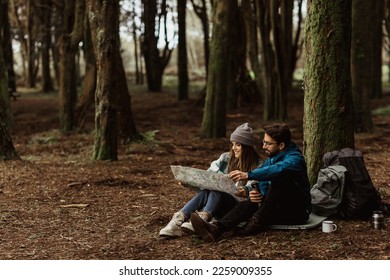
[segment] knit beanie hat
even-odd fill
[[[244,123],[236,128],[234,132],[231,134],[230,141],[233,142],[233,141],[236,142],[250,146],[254,146],[255,144],[255,138],[253,134],[253,130],[248,123]]]

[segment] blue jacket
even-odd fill
[[[248,180],[255,180],[259,181],[259,190],[263,195],[267,193],[267,191],[272,182],[276,180],[281,184],[298,186],[297,191],[301,191],[305,197],[306,203],[306,208],[310,214],[311,210],[311,205],[310,186],[307,173],[307,169],[305,160],[298,146],[294,143],[290,143],[285,149],[274,156],[268,158],[260,167],[255,169],[248,173]]]

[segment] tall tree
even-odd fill
[[[211,138],[224,137],[226,133],[226,96],[227,86],[226,82],[227,76],[228,62],[226,58],[228,54],[227,48],[228,42],[229,32],[228,28],[229,24],[229,12],[231,1],[229,0],[215,0],[214,3],[212,19],[213,23],[213,29],[212,34],[208,77],[207,84],[206,98],[201,130],[205,137]]]
[[[88,17],[85,17],[84,22],[83,43],[83,47],[85,62],[85,75],[83,80],[83,84],[82,91],[75,110],[75,117],[76,123],[79,128],[83,126],[85,118],[95,99],[96,83],[96,60],[92,42],[91,33]]]
[[[390,0],[385,0],[384,9],[384,14],[385,28],[387,36],[387,43],[390,39]],[[387,51],[388,55],[390,52],[389,44],[387,44],[387,48],[384,49]],[[390,71],[388,71],[388,75],[387,80],[390,81]],[[389,69],[390,67],[390,60],[388,60],[387,65]]]
[[[14,61],[13,56],[12,39],[9,18],[8,14],[9,12],[9,1],[7,0],[1,2],[1,10],[0,10],[2,22],[0,24],[3,28],[0,28],[0,33],[2,36],[2,42],[5,62],[7,67],[8,81],[8,90],[11,92],[16,92],[16,77],[14,69]]]
[[[41,35],[41,51],[42,73],[42,92],[48,92],[53,91],[53,84],[51,76],[50,64],[50,60],[51,38],[51,22],[52,0],[47,0],[43,1],[41,0],[39,13],[40,17]]]
[[[129,113],[130,107],[130,96],[128,92],[124,69],[120,53],[119,30],[119,1],[109,1],[87,0],[87,8],[96,60],[97,66],[97,82],[95,96],[95,141],[93,158],[97,160],[117,160],[117,152],[119,129],[119,123],[122,131],[124,126],[120,121],[126,119],[119,115],[123,114],[132,117]],[[129,126],[135,128],[132,118]],[[127,136],[131,128],[127,128],[126,132]]]
[[[163,73],[170,59],[171,55],[173,49],[169,47],[167,27],[167,9],[166,0],[162,0],[159,4],[159,9],[157,9],[157,0],[143,0],[143,11],[144,33],[142,44],[142,48],[145,61],[145,67],[147,79],[148,89],[153,92],[161,92],[163,79]],[[164,31],[164,46],[161,52],[158,46],[160,35],[160,24],[163,24],[162,28]]]
[[[355,132],[368,132],[372,131],[373,127],[370,104],[370,97],[374,95],[374,80],[376,78],[373,72],[374,64],[373,56],[374,52],[374,25],[376,15],[374,6],[376,5],[377,1],[361,0],[352,0],[352,23],[351,56],[351,66],[352,88],[353,99],[354,119]]]
[[[186,8],[187,0],[177,0],[178,20],[178,32],[179,36],[178,41],[178,76],[179,80],[178,87],[178,100],[183,100],[188,99],[188,72],[187,59],[187,55],[186,24]]]
[[[332,1],[310,0],[307,3],[307,16],[305,29],[305,48],[306,52],[305,59],[304,88],[304,121],[303,125],[304,137],[303,147],[308,169],[309,179],[312,185],[315,183],[321,164],[322,155],[326,152],[347,147],[354,148],[353,118],[350,67],[351,21],[351,0],[341,1]]]
[[[36,19],[37,17],[36,5],[37,3],[33,1],[27,1],[26,6],[27,4],[27,14],[26,18],[27,22],[27,56],[28,60],[27,85],[32,88],[36,86],[36,80],[37,74],[39,67],[39,63],[37,45],[38,24]]]
[[[60,75],[59,84],[60,106],[60,126],[62,130],[69,131],[74,129],[75,121],[74,116],[77,97],[76,72],[76,67],[75,56],[78,50],[79,43],[81,40],[83,32],[83,25],[85,10],[85,0],[70,0],[65,1],[64,12],[63,33],[61,37],[59,45],[60,47]]]
[[[261,65],[259,59],[259,54],[260,50],[259,49],[257,29],[256,16],[256,11],[252,0],[242,0],[241,5],[241,10],[242,10],[245,29],[247,46],[246,49],[247,53],[246,56],[248,59],[249,64],[248,68],[255,76],[254,78],[256,83],[259,95],[262,96],[263,83],[262,76],[263,76],[262,71]]]
[[[13,145],[11,137],[9,133],[8,128],[9,123],[7,113],[9,106],[8,84],[6,67],[5,62],[3,58],[3,49],[0,43],[0,160],[4,160],[17,159],[18,157]],[[0,21],[2,22],[2,18],[0,15]],[[0,27],[1,27],[1,23],[0,23]]]
[[[287,107],[287,98],[290,87],[295,66],[297,51],[297,39],[293,41],[293,30],[292,17],[294,4],[294,0],[283,0],[279,1],[265,0],[256,0],[256,9],[260,34],[260,39],[262,59],[263,91],[264,108],[263,117],[264,120],[278,119],[286,119],[288,114]],[[300,23],[298,20],[297,31],[297,36],[299,35],[300,27]]]
[[[383,23],[385,10],[384,4],[384,0],[376,0],[378,1],[373,1],[375,5],[374,6],[373,29],[373,52],[372,54],[373,66],[372,70],[374,78],[373,83],[373,90],[371,98],[382,98],[382,59],[383,37]]]
[[[205,61],[206,73],[206,77],[207,77],[209,62],[210,47],[209,40],[209,29],[210,31],[207,9],[206,0],[200,0],[201,4],[198,4],[199,0],[190,0],[193,6],[194,10],[196,14],[199,18],[201,22],[202,26],[203,36],[203,44]]]
[[[8,7],[8,3],[1,3],[0,18],[0,47],[1,51],[0,56],[0,85],[1,89],[0,90],[1,114],[0,123],[5,127],[11,127],[13,124],[10,102],[10,98],[9,94],[12,89],[8,80],[9,68],[14,66],[10,65],[9,66],[10,60],[6,61],[3,54],[4,49],[8,50],[10,44],[5,40],[10,40],[9,30]]]
[[[226,78],[227,88],[227,109],[233,109],[237,108],[238,91],[240,79],[240,72],[246,72],[245,64],[246,58],[246,39],[244,29],[244,25],[241,13],[239,9],[237,0],[232,0],[229,4],[228,15],[228,38],[227,45],[223,47],[227,48],[227,55],[226,59],[228,60],[227,79]]]

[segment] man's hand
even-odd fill
[[[256,190],[253,190],[249,192],[249,197],[251,202],[257,203],[261,203],[263,198],[261,194]]]
[[[234,182],[246,180],[248,179],[248,173],[239,171],[240,170],[235,170],[229,173],[229,178],[231,178]]]

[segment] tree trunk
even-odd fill
[[[5,63],[7,67],[8,81],[8,91],[11,93],[16,92],[16,78],[14,68],[13,50],[12,45],[12,39],[10,30],[10,26],[8,13],[9,7],[9,0],[2,2],[1,7],[1,21],[2,28],[0,28],[0,34],[2,34],[2,41],[4,56]]]
[[[85,23],[83,42],[83,46],[85,61],[85,74],[82,91],[75,112],[76,125],[80,128],[83,126],[86,116],[89,110],[95,99],[96,83],[96,60],[94,51],[92,43],[91,32],[88,19],[85,17]]]
[[[2,44],[0,44],[0,160],[4,160],[17,159],[19,158],[14,148],[11,137],[8,130],[9,118],[8,113],[10,112],[10,108],[8,90],[8,83],[5,62],[3,58],[3,53]],[[0,21],[2,21],[1,17]]]
[[[124,108],[130,108],[130,97],[128,93],[127,88],[122,61],[120,55],[119,28],[119,2],[115,1],[104,2],[104,6],[100,1],[92,0],[87,0],[88,6],[88,13],[90,24],[97,65],[97,84],[95,96],[95,142],[93,159],[98,160],[117,160],[118,132],[119,115],[125,112]]]
[[[356,132],[369,132],[373,130],[373,125],[370,106],[370,97],[374,95],[374,83],[375,77],[372,71],[374,62],[372,58],[374,51],[374,33],[373,35],[375,10],[376,1],[358,0],[352,0],[352,28],[351,51],[351,67],[352,89],[353,98],[354,120],[354,127]],[[361,27],[365,25],[365,29]]]
[[[10,98],[10,91],[13,91],[8,80],[8,74],[10,70],[10,66],[13,70],[13,65],[9,65],[10,60],[6,61],[3,52],[4,49],[8,50],[10,44],[9,40],[11,39],[9,35],[8,2],[0,4],[1,11],[0,9],[0,100],[1,104],[0,113],[0,125],[3,126],[2,129],[3,130],[9,127],[13,126],[13,120],[11,111]],[[8,52],[4,52],[4,54],[8,54]]]
[[[312,185],[316,182],[318,172],[322,164],[321,160],[324,153],[346,147],[354,148],[354,142],[353,119],[350,68],[351,1],[327,1],[311,0],[307,2],[308,6],[305,31],[305,48],[306,52],[305,61],[304,88],[304,138],[303,147],[308,169],[309,180]]]
[[[165,68],[169,62],[172,51],[168,46],[168,42],[167,41],[161,55],[158,46],[158,42],[159,38],[156,34],[156,27],[157,5],[156,0],[143,0],[143,19],[145,27],[144,28],[144,39],[142,43],[143,53],[145,61],[145,65],[147,78],[148,89],[153,92],[161,92],[162,88],[162,83],[163,73]],[[162,7],[161,15],[166,15],[166,10]]]
[[[76,64],[75,57],[78,49],[78,45],[82,37],[83,31],[83,25],[85,9],[85,4],[84,0],[70,0],[65,2],[64,30],[60,42],[60,80],[59,88],[60,102],[60,126],[62,130],[67,131],[73,130],[75,125],[75,117],[74,117],[77,98]]]
[[[36,85],[36,79],[35,72],[36,68],[35,63],[37,59],[36,56],[37,56],[35,48],[34,19],[34,11],[35,7],[33,2],[28,0],[27,5],[27,57],[28,66],[27,79],[27,86],[33,89]]]
[[[376,1],[372,1],[374,4],[374,16],[372,20],[373,22],[373,47],[372,58],[373,62],[372,74],[374,78],[373,81],[373,89],[372,93],[371,98],[382,98],[382,58],[383,36],[383,29],[384,7],[384,0],[378,0]]]
[[[206,78],[208,75],[209,58],[210,54],[209,35],[209,21],[207,13],[207,9],[206,0],[201,0],[202,4],[201,6],[197,5],[194,0],[191,0],[194,10],[196,14],[199,18],[202,24],[203,36],[203,40],[204,54],[205,60]]]
[[[42,92],[50,92],[54,90],[50,70],[50,60],[51,38],[51,15],[52,5],[51,0],[47,0],[41,9],[40,13],[42,14],[41,21],[41,25],[43,26],[42,39],[42,45],[41,49],[42,57]]]
[[[385,0],[384,9],[384,13],[385,27],[387,34],[388,37],[390,37],[390,0]],[[388,48],[386,48],[388,58],[390,55],[390,51],[389,46]],[[389,83],[390,81],[390,71],[388,71],[387,80]],[[390,60],[388,60],[387,65],[388,69],[390,69]]]
[[[188,99],[188,73],[187,59],[187,55],[186,24],[186,6],[187,0],[177,0],[178,20],[179,37],[178,46],[178,100],[184,100]]]
[[[247,42],[247,52],[246,56],[250,64],[249,69],[250,72],[255,75],[254,77],[257,87],[257,93],[259,97],[262,97],[264,91],[263,86],[262,76],[263,76],[261,67],[259,59],[259,51],[257,31],[256,20],[256,12],[251,0],[243,0],[242,3],[243,18],[245,23],[244,25],[245,27]]]
[[[228,12],[228,44],[224,47],[227,48],[227,55],[226,59],[228,60],[227,79],[226,78],[227,88],[227,109],[237,109],[238,90],[239,80],[239,75],[241,67],[245,67],[245,55],[246,39],[243,26],[243,21],[239,11],[238,6],[237,0],[231,0]]]
[[[132,32],[134,44],[134,52],[135,66],[136,84],[138,85],[143,84],[143,74],[140,68],[139,62],[141,61],[139,53],[139,40],[137,34],[137,30],[139,30],[139,28],[138,28],[135,20],[133,18],[133,25]],[[132,12],[134,16],[136,13],[135,4],[133,0],[132,5],[133,9]]]
[[[211,42],[211,46],[209,70],[207,86],[206,98],[201,130],[205,137],[212,138],[225,137],[226,131],[226,97],[227,85],[226,81],[227,77],[228,61],[226,58],[228,54],[227,50],[228,38],[229,14],[230,0],[214,0],[213,23],[213,29]]]
[[[56,84],[59,88],[60,80],[60,72],[59,68],[60,62],[60,54],[59,45],[58,43],[61,39],[62,33],[63,35],[64,17],[63,12],[64,8],[64,4],[60,1],[56,2],[56,1],[53,2],[53,19],[54,25],[53,23],[54,31],[54,42],[51,46],[52,56],[52,67],[54,71]]]
[[[131,97],[128,89],[126,75],[124,67],[122,58],[119,53],[117,57],[118,84],[116,89],[113,89],[118,92],[120,109],[119,116],[119,136],[123,141],[123,143],[128,143],[135,140],[140,140],[142,137],[138,134],[135,123],[131,107]],[[119,32],[118,35],[119,38]]]

